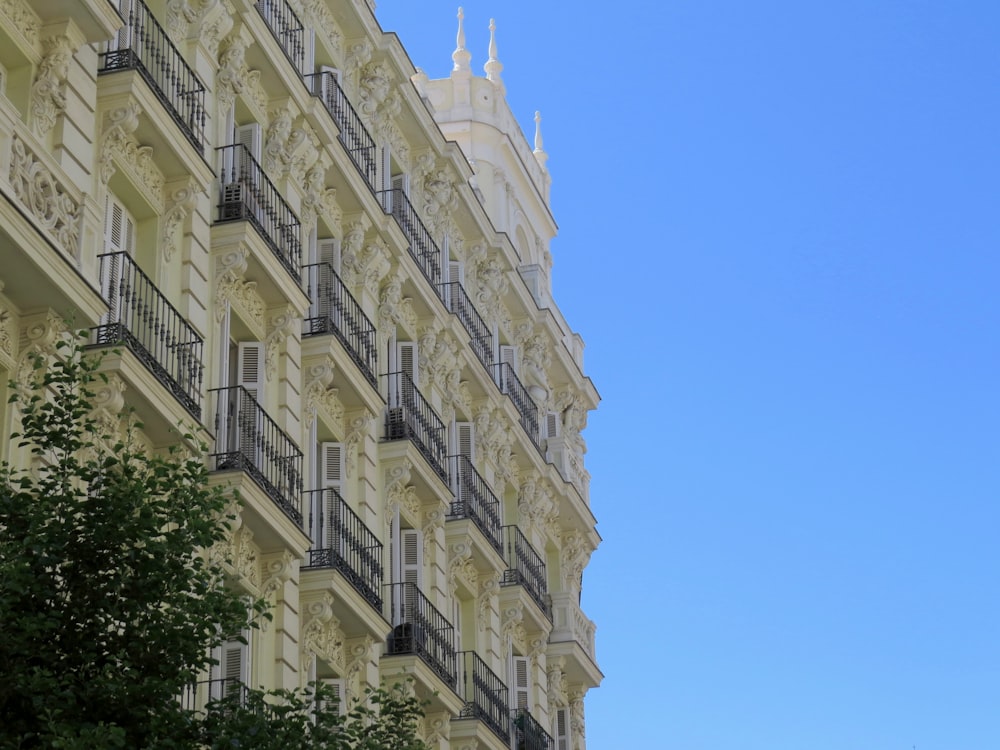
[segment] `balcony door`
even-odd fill
[[[316,505],[313,509],[313,546],[317,549],[330,549],[342,557],[345,553],[345,542],[343,510],[340,500],[342,495],[345,470],[345,462],[344,445],[339,442],[322,442],[319,447],[320,451],[320,472],[319,485],[323,492],[314,493]]]

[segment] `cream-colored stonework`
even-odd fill
[[[0,258],[0,368],[23,379],[29,352],[50,352],[70,324],[109,334],[124,327],[93,413],[106,430],[127,431],[151,453],[175,442],[178,422],[209,443],[211,482],[239,490],[228,535],[209,554],[224,556],[234,584],[273,603],[274,617],[250,638],[246,675],[268,688],[298,688],[312,679],[333,680],[350,700],[384,679],[413,675],[417,694],[430,702],[420,732],[435,749],[518,748],[531,725],[533,747],[584,750],[584,696],[601,682],[594,623],[579,606],[583,572],[600,540],[590,508],[584,429],[600,398],[583,371],[583,346],[552,298],[550,180],[538,113],[530,142],[507,105],[495,24],[474,34],[487,53],[484,75],[475,75],[461,12],[451,75],[435,81],[414,69],[395,35],[383,33],[367,0],[271,0],[300,19],[308,53],[298,69],[276,50],[291,37],[272,35],[265,13],[249,0],[168,0],[148,3],[177,54],[204,89],[205,121],[184,123],[187,102],[151,88],[156,77],[103,69],[119,20],[105,0],[40,4],[44,12],[63,7],[73,18],[42,17],[24,0],[0,0],[0,20],[23,66],[0,95],[0,189],[7,194]],[[473,681],[496,685],[500,730],[477,717]],[[413,648],[414,609],[435,628],[435,641]],[[160,312],[154,317],[127,316],[122,297]]]

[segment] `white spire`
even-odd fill
[[[452,58],[454,62],[453,71],[470,71],[471,54],[465,47],[465,35],[463,23],[464,17],[463,7],[458,7],[458,29],[456,43],[456,48],[452,55]]]
[[[548,156],[543,147],[543,142],[540,123],[542,118],[540,112],[536,111],[534,117],[535,124],[534,147],[533,154],[536,160],[543,169],[545,168]]]
[[[503,65],[497,58],[497,47],[495,37],[496,24],[494,19],[490,19],[489,29],[490,31],[489,54],[489,58],[483,67],[489,80],[497,84],[502,84],[500,74],[503,69]]]

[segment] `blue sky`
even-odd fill
[[[587,369],[604,398],[587,431],[593,505],[604,540],[587,571],[583,606],[598,625],[598,652],[607,679],[587,697],[589,750],[648,747],[682,750],[981,750],[1000,748],[1000,641],[997,375],[1000,165],[1000,3],[920,0],[644,0],[611,6],[514,0],[465,3],[467,43],[478,71],[485,61],[489,18],[494,16],[510,105],[525,128],[540,108],[560,235],[553,244],[556,299],[587,344]],[[457,2],[378,0],[377,16],[432,78],[449,74]]]

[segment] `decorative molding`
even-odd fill
[[[375,418],[370,412],[364,411],[361,415],[352,419],[350,423],[350,429],[345,437],[346,459],[346,473],[348,477],[354,476],[357,468],[357,462],[358,456],[362,449],[361,444],[365,437],[371,433],[371,429],[375,424]]]
[[[301,318],[297,316],[294,306],[289,304],[284,309],[280,309],[270,316],[267,327],[268,331],[264,340],[265,346],[265,374],[268,381],[273,380],[278,368],[278,360],[282,345],[289,337],[294,336],[296,331],[300,329]]]
[[[500,589],[501,573],[494,570],[480,578],[477,612],[477,625],[480,632],[486,631],[488,625],[493,622],[492,612],[495,611]]]
[[[315,226],[318,217],[323,216],[335,234],[341,236],[343,218],[341,210],[336,201],[337,190],[325,186],[327,165],[324,156],[320,154],[306,172],[303,183],[304,189],[302,200],[302,214],[301,221],[304,229],[308,230]]]
[[[163,195],[164,175],[154,161],[152,147],[140,145],[134,135],[142,110],[137,102],[130,98],[126,104],[109,111],[107,118],[108,123],[101,140],[102,144],[99,159],[99,174],[102,185],[106,186],[117,168],[123,170],[137,188],[144,190],[145,195],[158,213],[162,212],[164,200]]]
[[[523,650],[526,645],[527,637],[523,622],[523,605],[515,600],[504,607],[501,614],[501,635],[504,653],[509,653],[512,645],[516,645]]]
[[[363,695],[362,684],[367,684],[366,674],[368,666],[376,661],[375,641],[367,635],[362,638],[349,640],[345,649],[347,656],[346,674],[347,678],[347,690],[343,700],[349,700]]]
[[[449,545],[448,572],[447,571],[449,595],[454,596],[459,583],[463,583],[471,592],[476,592],[478,588],[478,572],[472,560],[472,541],[467,537]]]
[[[550,707],[555,708],[564,707],[568,705],[569,700],[567,690],[567,682],[565,672],[565,657],[558,657],[547,662],[547,688],[546,692],[549,698]]]
[[[424,517],[424,523],[422,528],[423,534],[423,560],[430,560],[434,559],[433,553],[434,547],[437,542],[437,533],[444,528],[445,515],[444,511],[439,507],[432,507],[425,512]]]
[[[340,622],[333,614],[334,597],[329,592],[325,592],[320,599],[304,599],[302,603],[303,612],[302,639],[303,670],[307,671],[309,662],[314,654],[338,670],[343,671],[347,663],[345,646],[346,636],[340,626]]]
[[[588,562],[591,552],[586,548],[583,537],[578,530],[572,530],[561,535],[561,546],[559,555],[560,561],[560,567],[563,589],[573,593],[579,593],[582,582],[582,573]]]
[[[252,328],[255,336],[259,339],[265,338],[265,325],[264,321],[265,303],[257,288],[256,282],[247,281],[242,277],[246,270],[250,250],[242,243],[238,248],[227,252],[218,257],[215,287],[216,309],[216,320],[221,322],[225,314],[227,304],[237,310],[241,318]]]
[[[219,103],[219,112],[226,112],[233,106],[237,97],[242,95],[256,105],[261,112],[266,111],[268,98],[260,82],[261,71],[249,69],[246,63],[246,51],[253,39],[248,35],[244,36],[242,28],[235,30],[222,41],[218,60],[219,68],[216,77],[217,96]]]
[[[33,128],[38,135],[45,139],[55,126],[58,116],[65,111],[66,105],[65,85],[69,70],[69,64],[74,52],[73,43],[67,35],[50,36],[42,41],[44,56],[39,64],[31,90],[31,102],[30,106]]]
[[[345,408],[339,397],[339,390],[330,387],[334,379],[335,365],[331,357],[325,357],[322,362],[308,367],[306,383],[304,394],[306,424],[311,425],[313,421],[321,412],[324,419],[339,437],[345,433]]]
[[[38,45],[41,22],[37,15],[32,11],[30,5],[24,0],[0,0],[0,12],[20,35],[33,46]]]
[[[458,188],[445,169],[435,169],[422,180],[423,196],[423,211],[421,217],[433,235],[440,237],[444,234],[444,230],[450,222],[450,215],[458,204]]]
[[[419,338],[419,350],[418,365],[420,369],[421,381],[429,385],[435,383],[443,387],[447,384],[449,374],[462,366],[461,352],[462,347],[452,334],[445,329],[438,321],[432,326],[425,328]]]
[[[197,188],[197,184],[192,178],[188,178],[169,191],[170,204],[163,216],[161,237],[164,262],[171,263],[174,253],[179,247],[182,234],[180,230],[185,220],[195,206],[200,192]]]
[[[14,316],[10,306],[4,300],[0,299],[0,364],[5,364],[9,369],[16,354],[16,326]],[[0,292],[4,287],[3,282],[0,282]]]
[[[50,233],[66,252],[77,258],[79,253],[80,231],[82,204],[70,196],[66,189],[18,135],[14,134],[11,139],[11,151],[9,181],[16,196],[42,226]]]
[[[404,510],[409,514],[411,523],[419,519],[420,502],[414,486],[410,484],[412,465],[408,459],[403,458],[386,469],[385,474],[386,485],[385,524],[389,524],[396,513]]]
[[[338,25],[325,0],[302,0],[301,5],[302,11],[301,15],[307,26],[311,27],[326,45],[335,59],[339,59],[342,54],[343,36]]]
[[[519,348],[521,363],[521,376],[527,386],[540,389],[541,394],[534,394],[537,400],[542,401],[546,400],[548,392],[548,381],[546,373],[551,365],[552,360],[551,347],[547,338],[544,334],[537,331],[531,322],[527,321],[516,326],[514,330],[514,339]]]
[[[448,743],[450,738],[451,714],[447,712],[427,714],[424,721],[424,741],[432,747],[441,743]]]
[[[396,325],[402,326],[407,332],[412,334],[415,330],[417,323],[417,317],[412,305],[412,298],[402,296],[402,286],[406,279],[405,271],[400,265],[394,274],[388,277],[381,288],[379,296],[380,304],[378,310],[378,316],[384,328],[390,328]]]
[[[295,558],[290,551],[285,550],[273,556],[269,556],[262,561],[262,565],[264,573],[264,581],[261,591],[262,598],[269,600],[276,596],[285,583],[292,579],[297,567]]]
[[[293,163],[298,157],[298,152],[310,140],[307,131],[292,126],[296,115],[287,105],[275,108],[270,113],[270,123],[266,131],[263,153],[263,166],[266,172],[275,179],[280,179],[290,172]]]

